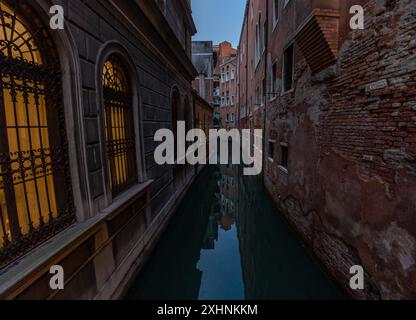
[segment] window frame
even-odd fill
[[[115,53],[108,56],[104,63],[103,76],[105,75],[107,63],[111,64],[113,73],[112,80],[119,80],[118,84],[123,85],[122,81],[125,80],[125,91],[121,91],[116,88],[102,85],[102,89],[104,94],[104,107],[103,114],[106,119],[104,127],[105,132],[109,137],[105,141],[105,147],[107,151],[106,161],[108,166],[109,174],[111,177],[110,189],[113,197],[119,196],[138,183],[139,179],[138,173],[136,139],[136,133],[134,129],[134,111],[132,83],[127,66],[119,55]],[[111,101],[106,102],[106,95],[111,95]],[[118,175],[123,181],[114,182]],[[129,147],[125,143],[128,141],[133,145]],[[118,69],[119,78],[116,77],[115,72]],[[115,131],[117,137],[113,137]],[[113,154],[110,157],[109,153]]]
[[[282,63],[282,95],[292,92],[294,89],[294,84],[295,78],[294,80],[295,62],[295,47],[294,42],[293,42],[288,45],[285,48],[283,52]],[[290,88],[286,88],[286,74],[287,70],[286,56],[287,52],[291,47],[292,49],[292,53],[291,57],[292,61],[291,80]]]
[[[255,35],[255,66],[256,68],[260,60],[259,58],[260,54],[259,46],[260,36],[260,29],[259,31],[260,26],[257,22],[256,26]]]
[[[117,199],[122,197],[126,193],[148,180],[143,149],[144,144],[143,137],[143,113],[142,100],[140,94],[140,86],[139,75],[133,60],[126,49],[120,44],[114,41],[110,41],[104,45],[97,58],[96,69],[96,82],[98,105],[101,112],[99,112],[99,120],[100,128],[99,142],[101,150],[102,173],[104,190],[103,196],[98,196],[94,201],[99,201],[103,206],[108,207]],[[131,83],[132,95],[133,100],[132,102],[133,110],[136,153],[136,159],[138,178],[137,183],[116,196],[112,194],[109,183],[109,173],[107,159],[107,153],[105,140],[104,113],[104,100],[102,78],[102,72],[104,65],[108,58],[111,54],[117,54],[122,60],[125,65],[126,71]]]
[[[23,95],[25,91],[20,87],[26,87],[28,83],[32,84],[31,88],[37,91],[38,99],[42,97],[45,107],[46,126],[41,127],[47,131],[49,154],[45,150],[44,135],[39,133],[40,150],[34,151],[31,129],[28,138],[17,136],[18,152],[22,154],[30,153],[30,166],[20,164],[18,169],[25,172],[21,178],[24,186],[28,180],[24,177],[29,170],[46,170],[47,166],[54,167],[52,175],[54,186],[54,200],[56,208],[56,217],[49,213],[49,220],[45,222],[43,214],[39,219],[39,225],[34,224],[32,229],[30,226],[32,207],[26,207],[29,232],[23,233],[17,205],[15,185],[3,189],[14,189],[13,194],[5,195],[5,205],[10,225],[10,231],[1,226],[4,233],[9,232],[8,242],[4,242],[0,250],[0,269],[7,266],[74,224],[77,220],[77,213],[75,205],[75,199],[79,199],[80,195],[74,192],[73,182],[78,183],[80,179],[74,179],[79,169],[71,160],[70,153],[74,148],[74,137],[68,129],[68,124],[75,126],[66,107],[74,99],[64,96],[70,93],[65,86],[69,80],[65,74],[65,62],[71,58],[60,54],[58,39],[54,38],[49,32],[48,25],[40,19],[33,20],[32,18],[36,11],[32,5],[21,7],[10,4],[7,0],[2,4],[6,7],[4,13],[10,14],[22,24],[30,38],[34,41],[42,61],[41,64],[9,57],[0,64],[8,64],[8,71],[4,72],[3,79],[10,75],[25,77],[17,90],[9,80],[10,91],[14,89]],[[0,106],[3,119],[1,131],[5,137],[9,137],[6,113],[6,104],[2,99]],[[23,96],[26,116],[29,116],[29,108],[35,104],[39,114],[42,102],[32,103]],[[10,146],[10,139],[2,139],[2,152],[8,154]],[[2,165],[12,167],[12,157],[7,157],[2,161]],[[8,179],[13,179],[5,169],[3,173],[3,181],[6,186]],[[40,192],[38,178],[34,178],[36,193]],[[34,129],[31,124],[33,120],[26,119],[26,128]],[[29,144],[29,151],[19,144],[23,141]],[[14,123],[14,128],[18,131],[24,126]],[[40,205],[38,196],[37,203],[39,212],[45,209]],[[41,164],[39,164],[36,152],[41,152]],[[38,117],[36,128],[41,128],[40,121]],[[74,102],[70,107],[76,109],[78,103]],[[49,202],[50,191],[46,188],[47,197]],[[29,200],[25,193],[26,205]],[[18,107],[14,101],[14,111]],[[9,25],[16,27],[15,22]],[[35,94],[29,90],[29,95]],[[50,162],[45,161],[49,156]],[[48,175],[44,174],[45,180]],[[48,210],[53,210],[50,206]]]

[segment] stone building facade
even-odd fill
[[[154,161],[154,133],[161,128],[175,128],[176,120],[185,120],[188,126],[193,126],[193,94],[191,83],[197,74],[191,60],[191,36],[196,32],[189,1],[64,0],[53,1],[64,8],[65,30],[51,30],[49,26],[51,1],[44,0],[24,1],[1,0],[1,13],[7,23],[15,19],[8,27],[15,27],[28,51],[12,51],[12,40],[3,35],[6,44],[0,53],[0,60],[4,89],[0,109],[0,130],[10,139],[1,145],[0,194],[1,205],[0,280],[0,298],[5,299],[112,299],[121,297],[131,277],[139,270],[180,200],[194,179],[195,170],[187,166],[157,166]],[[14,137],[13,130],[20,126],[23,131],[29,126],[24,117],[17,117],[17,123],[9,124],[8,115],[24,106],[39,111],[41,119],[28,119],[32,131],[26,135]],[[65,269],[65,290],[52,291],[49,286],[50,267],[58,264]],[[48,202],[38,195],[46,187],[50,192],[45,194],[51,208],[48,216],[36,216]],[[16,74],[22,79],[19,83],[12,82]],[[26,195],[18,192],[20,187],[25,187]],[[62,111],[55,116],[55,109]],[[34,135],[39,130],[41,137]]]
[[[266,187],[281,211],[293,224],[323,263],[350,295],[356,298],[416,298],[416,235],[415,231],[416,193],[416,45],[415,41],[416,31],[416,3],[411,0],[396,1],[386,0],[338,1],[248,0],[239,51],[239,91],[240,127],[259,126],[265,129],[264,156],[265,160],[264,179]],[[361,264],[365,270],[365,290],[352,291],[349,286],[350,267]],[[364,9],[365,26],[363,30],[352,30],[350,8],[354,5],[361,5]],[[254,116],[257,102],[260,102],[259,116]],[[263,91],[257,89],[263,82]]]

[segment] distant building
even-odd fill
[[[197,78],[192,82],[193,87],[198,93],[199,96],[213,106],[214,104],[214,99],[213,99],[215,90],[214,89],[214,61],[213,46],[212,41],[192,41],[192,60],[195,67],[198,73]]]
[[[234,127],[236,111],[235,105],[237,96],[237,88],[236,90],[237,82],[237,50],[232,47],[231,43],[225,41],[213,47],[214,49],[214,79],[217,81],[213,84],[216,91],[216,105],[220,120],[219,125],[224,128]]]
[[[192,57],[193,63],[198,72],[198,76],[193,82],[193,88],[198,92],[199,96],[207,101],[214,107],[214,122],[216,126],[220,126],[226,128],[233,127],[236,122],[236,106],[237,92],[236,88],[237,80],[237,50],[232,47],[231,43],[225,41],[217,45],[213,45],[212,41],[193,41],[192,46]],[[227,103],[227,92],[229,97]]]
[[[233,56],[226,60],[220,65],[221,79],[220,89],[221,95],[220,113],[221,115],[221,126],[228,129],[236,127],[237,111],[236,105],[237,101],[237,66],[238,60],[236,56]]]
[[[218,76],[220,76],[221,72],[221,64],[228,60],[232,57],[235,57],[237,54],[237,49],[233,48],[231,43],[227,41],[224,41],[219,44],[214,46],[214,74]]]

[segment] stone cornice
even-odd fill
[[[112,3],[126,19],[126,22],[133,26],[136,31],[139,32],[146,41],[151,50],[168,64],[172,66],[176,71],[184,76],[188,81],[192,81],[197,76],[197,72],[191,60],[182,46],[176,35],[167,22],[155,1],[143,0],[111,0]]]

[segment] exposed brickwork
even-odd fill
[[[293,90],[266,101],[265,153],[275,156],[265,162],[265,185],[281,210],[300,232],[317,255],[345,289],[349,290],[349,268],[356,264],[363,265],[366,271],[366,291],[349,291],[355,298],[416,298],[416,44],[416,3],[411,0],[396,1],[371,0],[367,1],[317,1],[312,4],[308,1],[290,1],[287,7],[280,10],[280,24],[273,30],[271,10],[269,6],[269,65],[277,63],[277,90],[282,91],[282,58],[285,47],[294,40],[295,47],[294,60],[295,65]],[[349,8],[356,3],[365,7],[365,31],[352,31],[349,26]],[[304,28],[312,12],[321,12],[312,25],[320,40],[313,44]],[[324,49],[334,57],[333,64],[327,67],[325,56],[322,61],[314,59],[314,51]],[[289,147],[289,160],[288,173],[281,168],[281,143]],[[321,18],[324,12],[332,14],[330,18]],[[271,68],[267,67],[267,79],[270,79]],[[249,38],[249,47],[254,45],[254,40]],[[254,88],[248,88],[247,92],[253,92]],[[269,152],[272,145],[275,152]],[[253,1],[258,6],[260,1]]]
[[[296,36],[296,43],[307,61],[309,66],[313,72],[317,72],[334,63],[335,63],[338,53],[338,39],[339,35],[338,31],[339,27],[339,12],[336,10],[315,9],[313,14]]]

